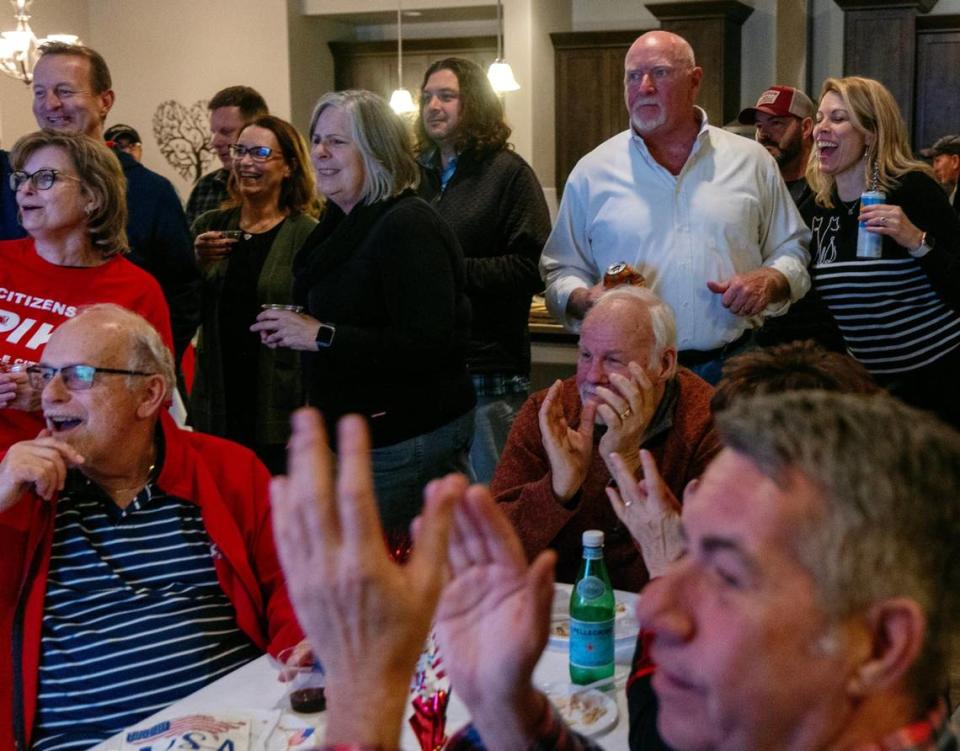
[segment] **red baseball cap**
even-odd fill
[[[761,94],[755,106],[746,108],[739,113],[738,121],[743,124],[756,124],[756,112],[761,112],[774,116],[793,116],[801,119],[814,116],[815,110],[814,104],[806,94],[796,88],[778,85],[769,88]]]

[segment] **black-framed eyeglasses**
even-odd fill
[[[84,364],[75,364],[58,368],[42,365],[31,365],[26,370],[32,387],[37,390],[41,390],[59,373],[67,389],[73,391],[87,390],[92,388],[96,374],[111,374],[133,376],[150,376],[156,374],[149,372],[97,367]]]
[[[229,146],[229,151],[232,158],[239,161],[243,156],[248,155],[255,161],[261,162],[266,161],[270,158],[274,151],[271,147],[261,146],[252,146],[248,147],[240,144],[233,144]]]
[[[64,179],[82,182],[81,178],[50,168],[43,168],[31,173],[20,170],[12,172],[9,177],[9,183],[11,190],[15,193],[29,180],[36,190],[47,190],[51,188],[57,180]]]

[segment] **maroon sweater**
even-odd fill
[[[590,467],[580,493],[565,506],[553,495],[551,472],[539,429],[538,414],[547,390],[532,395],[518,413],[491,484],[491,490],[517,529],[530,559],[549,546],[558,552],[557,581],[573,582],[582,556],[581,534],[584,530],[597,529],[605,531],[605,556],[613,587],[637,593],[649,579],[639,548],[613,510],[604,490],[612,478],[598,450],[599,436],[595,434],[595,443]],[[677,377],[679,390],[672,416],[672,426],[649,438],[644,445],[653,455],[664,479],[677,498],[681,498],[687,481],[699,477],[721,446],[714,431],[709,404],[714,388],[687,369],[680,368]],[[578,426],[581,404],[574,377],[563,382],[562,405],[567,422],[574,429]]]

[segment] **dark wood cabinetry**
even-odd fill
[[[335,88],[339,90],[351,88],[367,89],[387,98],[397,87],[397,41],[377,41],[373,42],[329,42],[334,61]],[[403,66],[404,84],[416,97],[425,71],[433,61],[447,57],[456,56],[472,60],[485,69],[496,59],[497,44],[494,36],[405,40],[403,44]]]
[[[628,121],[623,92],[624,58],[629,46],[644,30],[631,31],[554,33],[551,38],[555,51],[556,111],[556,186],[559,193],[575,163],[594,147],[627,127]]]
[[[911,135],[914,149],[927,147],[940,136],[960,131],[960,15],[925,16],[936,4],[937,0],[835,0],[844,11],[844,74],[865,76],[877,79],[890,89],[897,101]]]

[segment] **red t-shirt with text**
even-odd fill
[[[57,266],[37,255],[32,237],[18,240],[0,241],[0,365],[37,362],[54,329],[63,321],[76,315],[81,306],[99,303],[115,303],[141,315],[157,329],[166,345],[173,350],[169,311],[160,286],[152,276],[121,256],[114,256],[102,265],[89,267]],[[0,410],[0,454],[16,441],[34,438],[44,426],[41,412],[30,413],[8,408]]]

